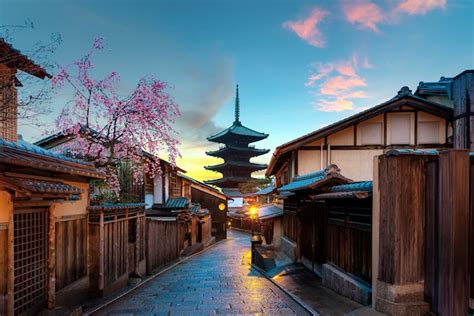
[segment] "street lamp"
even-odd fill
[[[250,217],[251,223],[251,234],[253,237],[254,233],[254,221],[257,219],[258,215],[258,209],[255,205],[251,205],[249,208]]]

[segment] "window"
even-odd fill
[[[410,144],[410,114],[397,114],[395,115],[391,115],[391,123],[390,136],[391,144]]]
[[[382,123],[369,123],[367,124],[361,125],[362,130],[361,131],[361,144],[364,145],[377,145],[382,144]]]
[[[433,121],[435,122],[419,122],[418,125],[418,143],[421,144],[435,144],[439,143],[439,122]]]

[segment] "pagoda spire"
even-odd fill
[[[240,111],[239,94],[239,86],[237,83],[236,87],[236,91],[235,108],[235,123],[240,123]]]

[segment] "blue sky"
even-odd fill
[[[36,29],[17,33],[13,41],[15,47],[26,52],[37,39],[47,40],[52,32],[61,33],[63,42],[52,58],[60,64],[68,63],[85,53],[96,36],[103,36],[108,47],[96,61],[97,71],[105,73],[115,70],[121,74],[123,90],[132,89],[140,77],[151,74],[173,85],[170,91],[182,108],[183,116],[177,126],[183,144],[180,165],[199,179],[219,176],[211,172],[204,172],[203,165],[217,162],[205,156],[204,152],[217,146],[206,141],[205,137],[233,123],[234,84],[240,84],[241,120],[248,127],[270,134],[269,139],[256,143],[258,147],[273,149],[280,144],[384,101],[396,94],[400,87],[407,85],[414,91],[419,81],[436,81],[441,76],[453,76],[465,69],[474,67],[474,1],[463,0],[294,1],[49,1],[0,0],[0,25],[20,24],[29,19],[34,22]],[[29,140],[38,139],[39,129],[25,127],[20,132]],[[68,96],[58,96],[53,104],[57,111]],[[45,127],[53,120],[54,114],[42,118]],[[254,160],[258,162],[268,162],[271,153]]]

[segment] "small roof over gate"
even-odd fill
[[[289,193],[301,190],[308,189],[315,189],[324,185],[335,183],[347,183],[352,181],[344,177],[339,173],[340,169],[335,164],[329,166],[325,169],[305,175],[295,177],[292,182],[282,186],[278,190],[282,198]]]
[[[373,181],[363,181],[359,182],[354,182],[340,185],[330,186],[325,193],[319,194],[310,197],[316,200],[321,200],[343,198],[355,198],[362,199],[370,197],[372,195],[373,185]]]

